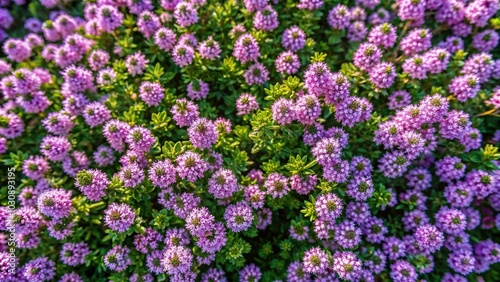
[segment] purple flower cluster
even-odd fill
[[[245,202],[238,202],[237,204],[231,205],[227,207],[224,214],[224,218],[226,222],[227,227],[234,232],[239,232],[243,231],[247,229],[251,226],[253,219],[252,208]]]
[[[191,143],[192,143],[194,147],[202,149],[209,148],[217,141],[218,133],[213,122],[208,120],[205,118],[199,118],[191,124],[188,130],[189,139]]]
[[[245,115],[250,113],[254,110],[258,109],[259,105],[256,99],[256,97],[248,93],[242,93],[236,102],[237,115]]]
[[[139,97],[149,106],[156,106],[163,100],[165,93],[164,95],[165,90],[164,89],[159,83],[143,82],[140,87],[139,90]]]
[[[105,214],[104,220],[106,225],[112,229],[120,233],[127,231],[134,221],[135,217],[134,211],[126,204],[119,204],[113,203],[106,209]]]
[[[37,205],[39,211],[46,216],[51,217],[55,219],[66,217],[70,214],[72,205],[71,198],[71,191],[67,191],[62,189],[54,189],[42,193],[38,198]]]
[[[306,36],[303,30],[296,26],[291,26],[293,27],[288,28],[283,31],[281,45],[282,43],[283,48],[293,52],[296,52],[304,48],[306,41]]]
[[[188,181],[194,182],[200,178],[202,178],[205,171],[208,169],[207,164],[198,154],[194,152],[188,151],[178,157],[176,161],[177,165],[176,170],[180,178],[190,180]]]
[[[242,34],[235,43],[233,52],[233,56],[238,60],[243,63],[251,62],[256,60],[260,55],[260,51],[258,43],[252,35],[248,34]]]
[[[115,271],[120,272],[124,270],[130,265],[132,264],[132,261],[129,256],[130,250],[129,248],[123,246],[117,245],[116,246],[109,250],[106,254],[103,259],[104,263],[105,266],[111,270]]]
[[[156,280],[181,281],[338,281],[418,281],[422,279],[457,281],[496,279],[495,264],[500,263],[500,245],[494,236],[500,228],[500,181],[498,151],[500,136],[496,120],[500,106],[500,73],[498,21],[498,0],[399,0],[395,1],[361,0],[333,3],[321,0],[250,0],[222,3],[204,0],[96,0],[77,5],[71,1],[43,0],[33,3],[23,0],[0,0],[0,40],[4,57],[0,61],[0,154],[3,163],[23,172],[14,182],[11,170],[4,177],[17,192],[18,209],[0,208],[0,281],[82,281],[112,272],[107,280],[152,281]],[[9,232],[20,251],[18,260],[9,256]],[[15,264],[17,273],[8,273],[11,262]],[[47,249],[47,242],[62,241]]]

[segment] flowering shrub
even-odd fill
[[[499,0],[363,0],[349,1],[297,0],[239,0],[217,1],[195,0],[135,0],[41,1],[0,0],[0,100],[0,181],[0,281],[414,281],[500,281],[500,152],[500,91]]]

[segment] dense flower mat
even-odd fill
[[[86,0],[0,0],[0,162],[0,281],[401,281],[500,281],[500,152],[500,61],[498,0],[331,0]]]

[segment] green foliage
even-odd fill
[[[311,194],[309,197],[309,201],[304,201],[305,208],[301,210],[301,214],[302,212],[307,219],[308,217],[310,221],[314,221],[315,220],[317,216],[315,208],[315,199]]]
[[[250,244],[236,234],[229,234],[227,243],[219,253],[217,254],[216,259],[217,262],[223,264],[229,263],[228,269],[238,269],[244,266],[245,262],[244,254],[246,254],[250,252],[252,248]]]

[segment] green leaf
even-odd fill
[[[305,163],[306,159],[307,161],[307,156],[304,156],[302,159],[299,154],[295,157],[291,156],[290,155],[288,163],[285,166],[286,169],[292,174],[300,174],[300,172],[304,169]]]
[[[307,219],[308,217],[310,221],[314,221],[316,219],[317,215],[315,208],[315,200],[314,196],[310,195],[309,197],[309,201],[304,201],[305,207],[305,208],[301,210],[301,214],[302,212]]]
[[[500,159],[500,153],[498,152],[499,148],[491,144],[487,144],[484,149],[481,149],[481,150],[483,154],[483,160],[488,161],[496,160]]]
[[[275,172],[280,168],[280,164],[279,160],[274,160],[272,159],[266,162],[263,162],[263,163],[262,167],[265,172],[269,174],[270,173]]]
[[[167,127],[169,122],[170,122],[171,118],[166,115],[168,114],[164,111],[157,113],[153,113],[151,117],[151,121],[150,124],[154,126],[153,129],[154,130],[165,129],[165,131]]]

